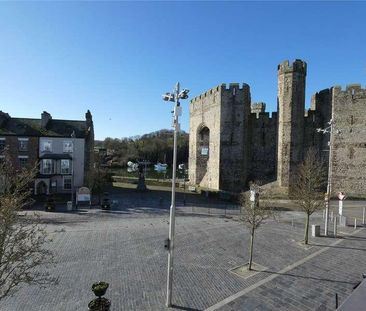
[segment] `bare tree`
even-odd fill
[[[107,169],[102,165],[103,159],[101,155],[97,154],[96,156],[95,154],[94,168],[89,173],[87,177],[87,183],[89,187],[93,194],[96,194],[98,197],[98,204],[101,204],[101,196],[108,184],[108,178]]]
[[[260,186],[255,183],[251,183],[250,186],[251,192],[242,192],[240,196],[240,203],[241,207],[240,220],[247,226],[250,231],[251,237],[249,251],[249,259],[248,270],[252,270],[252,265],[253,251],[255,230],[268,218],[273,215],[273,210],[263,204],[259,204],[259,198],[261,190]]]
[[[315,149],[311,148],[306,154],[304,161],[298,166],[295,175],[295,182],[291,189],[291,197],[295,200],[297,205],[305,212],[306,216],[304,239],[304,244],[308,244],[309,223],[310,217],[314,212],[324,207],[324,188],[326,181],[326,173],[324,165],[317,153]]]
[[[30,187],[36,172],[36,168],[29,170],[24,169],[15,171],[9,158],[6,153],[0,164],[0,300],[16,291],[18,286],[23,283],[41,285],[56,281],[46,272],[40,272],[39,266],[52,262],[53,256],[50,250],[45,249],[45,245],[48,241],[47,234],[43,226],[39,225],[39,217],[22,217],[19,213],[23,207],[31,203],[30,198]]]

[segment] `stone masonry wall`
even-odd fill
[[[251,149],[250,156],[250,162],[251,166],[250,170],[249,179],[253,181],[260,181],[264,183],[274,181],[276,176],[276,154],[277,132],[277,113],[273,113],[271,118],[268,113],[253,113],[253,109],[250,120],[250,145]]]
[[[329,122],[331,118],[332,102],[332,88],[328,88],[320,91],[313,95],[311,99],[311,109],[309,110],[307,118],[305,118],[305,148],[307,149],[311,145],[315,145],[318,151],[325,166],[328,167],[329,157],[329,144],[328,144],[330,137],[329,133],[317,133],[316,130],[318,127],[323,129],[329,127]]]
[[[296,60],[290,65],[287,60],[278,66],[278,105],[279,109],[278,114],[278,154],[277,179],[279,187],[288,188],[292,182],[291,179],[294,175],[294,171],[303,158],[304,130],[305,85],[306,69],[306,63],[300,60]]]
[[[221,87],[221,125],[220,130],[221,134],[220,141],[220,189],[232,192],[239,192],[245,188],[248,174],[248,160],[250,144],[249,143],[249,120],[251,105],[250,90],[249,85],[243,84],[242,86],[237,83],[231,83],[227,88],[224,83]]]
[[[189,152],[189,175],[190,183],[194,185],[200,184],[202,188],[207,188],[219,190],[220,170],[219,171],[220,161],[220,146],[221,102],[221,86],[218,86],[210,90],[191,100],[190,107],[190,129]],[[200,130],[206,127],[209,129],[210,134],[207,160],[206,167],[202,167],[197,161],[200,150],[198,147],[199,141],[198,142]]]
[[[345,91],[339,87],[333,87],[333,117],[335,130],[340,130],[339,135],[335,132],[332,136],[333,151],[332,160],[332,193],[333,195],[340,191],[345,192],[348,196],[361,197],[366,197],[365,193],[366,185],[366,116],[365,112],[366,104],[366,89],[362,89],[360,85],[348,85]]]

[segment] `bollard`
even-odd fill
[[[331,216],[330,217],[332,221],[333,219],[333,211],[331,211]]]
[[[355,230],[357,227],[357,218],[355,218],[354,227]]]
[[[337,216],[335,216],[334,219],[334,236],[336,239],[337,235]]]
[[[363,209],[363,219],[362,224],[365,225],[365,209],[366,209],[364,206]]]

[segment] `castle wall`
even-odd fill
[[[249,134],[250,96],[250,87],[246,84],[240,85],[236,83],[231,83],[227,89],[224,83],[221,87],[221,124],[220,129],[221,133],[220,156],[220,189],[234,192],[238,192],[244,189],[247,180],[248,170],[249,142]]]
[[[332,136],[333,151],[332,158],[332,193],[333,195],[340,191],[345,192],[348,196],[361,197],[365,197],[366,181],[366,116],[365,112],[366,104],[366,89],[362,89],[360,85],[349,85],[344,91],[339,87],[333,87],[333,116],[335,132]],[[337,129],[341,133],[336,133]]]
[[[253,181],[260,181],[263,183],[274,181],[276,176],[276,154],[277,132],[277,113],[273,113],[271,118],[268,113],[263,112],[259,113],[254,109],[252,109],[252,113],[250,119],[250,168],[250,174],[249,179]]]

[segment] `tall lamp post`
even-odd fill
[[[74,151],[75,153],[74,147],[75,149],[74,143],[76,135],[74,130],[71,134],[72,142],[72,167],[71,188],[71,200],[72,208],[74,208]]]
[[[332,187],[331,188],[332,182],[332,158],[333,136],[334,130],[339,135],[340,131],[334,128],[334,120],[330,119],[329,123],[328,121],[329,126],[323,129],[321,128],[316,129],[318,133],[319,132],[320,132],[324,134],[328,134],[329,132],[329,143],[328,141],[329,148],[328,173],[327,188],[327,192],[325,198],[325,222],[324,235],[326,236],[328,235],[329,221],[329,211],[330,199]],[[332,116],[333,118],[333,114],[332,112]]]
[[[170,214],[169,233],[169,237],[166,244],[166,248],[168,249],[168,259],[167,282],[167,291],[166,306],[171,308],[172,302],[172,292],[173,270],[173,256],[174,246],[175,224],[175,200],[176,182],[177,142],[177,134],[180,130],[180,125],[178,121],[179,117],[182,113],[182,111],[179,100],[182,99],[187,99],[189,91],[188,89],[184,89],[180,92],[180,85],[178,81],[173,93],[166,93],[162,95],[163,100],[175,103],[173,112],[173,122],[172,126],[174,129],[174,136],[173,157],[172,180],[172,188],[171,199]]]

